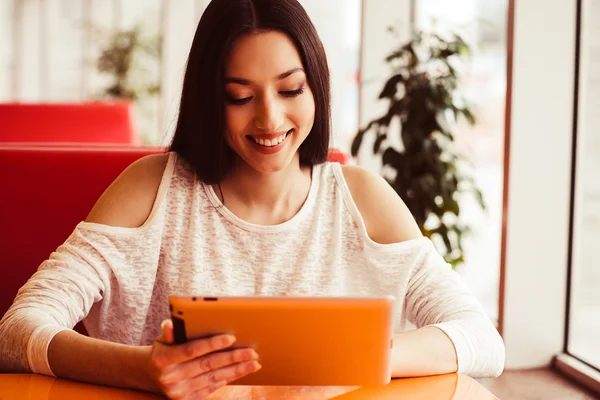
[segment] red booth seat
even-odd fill
[[[131,103],[119,102],[117,103],[84,103],[62,104],[27,103],[0,103],[0,142],[24,142],[85,143],[139,144],[134,128]]]
[[[351,159],[349,155],[337,149],[333,148],[329,150],[328,157],[328,161],[333,162],[337,162],[343,165],[348,164],[350,163]]]
[[[53,251],[64,242],[79,222],[84,220],[96,201],[113,180],[132,162],[148,154],[162,152],[161,148],[130,147],[120,148],[99,146],[90,148],[51,146],[21,146],[1,145],[0,150],[0,181],[2,185],[2,194],[0,198],[0,252],[2,259],[0,266],[0,316],[6,312],[19,289]]]

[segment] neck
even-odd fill
[[[304,203],[308,194],[311,183],[310,169],[300,167],[299,155],[296,155],[290,164],[283,170],[271,173],[260,173],[241,160],[236,164],[222,182],[221,187],[223,194],[222,200],[229,209],[240,217],[250,222],[255,222],[265,224],[285,222],[297,213]],[[216,194],[221,198],[221,194],[217,189]]]

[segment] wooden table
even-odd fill
[[[214,393],[209,399],[332,399],[341,400],[376,399],[463,400],[498,400],[495,396],[477,382],[467,376],[454,374],[431,377],[402,379],[395,379],[387,386],[375,388],[337,387],[269,387],[227,386]],[[128,390],[87,384],[32,374],[0,374],[0,400],[98,400],[102,399],[117,400],[156,400],[164,398],[155,395]]]

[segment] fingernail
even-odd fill
[[[160,325],[161,330],[163,330],[167,322],[167,320],[163,320]]]
[[[224,335],[223,337],[223,341],[227,344],[225,345],[230,345],[234,343],[236,339],[235,336],[231,335]]]
[[[256,362],[256,371],[260,370],[262,367],[262,365],[260,363]]]

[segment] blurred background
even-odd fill
[[[515,5],[511,0],[301,0],[322,38],[331,68],[333,132],[332,147],[349,156],[349,161],[383,174],[414,212],[421,227],[461,275],[505,337],[509,367],[523,368],[548,366],[557,354],[565,354],[584,365],[589,376],[600,369],[600,269],[594,247],[600,236],[600,114],[600,4],[591,0],[552,0],[556,8],[540,0]],[[0,125],[0,142],[35,142],[104,143],[131,146],[167,146],[174,130],[186,58],[199,19],[209,0],[1,0],[0,5]],[[80,120],[70,134],[60,127],[71,118],[94,121],[88,131]],[[402,146],[407,137],[418,138],[422,149],[412,153]],[[554,243],[543,239],[555,229],[544,220],[562,221]],[[527,358],[538,336],[556,335]],[[60,137],[49,135],[58,116]],[[546,182],[558,185],[555,189],[536,185]],[[563,201],[555,210],[555,192]],[[414,65],[405,64],[413,56]]]

